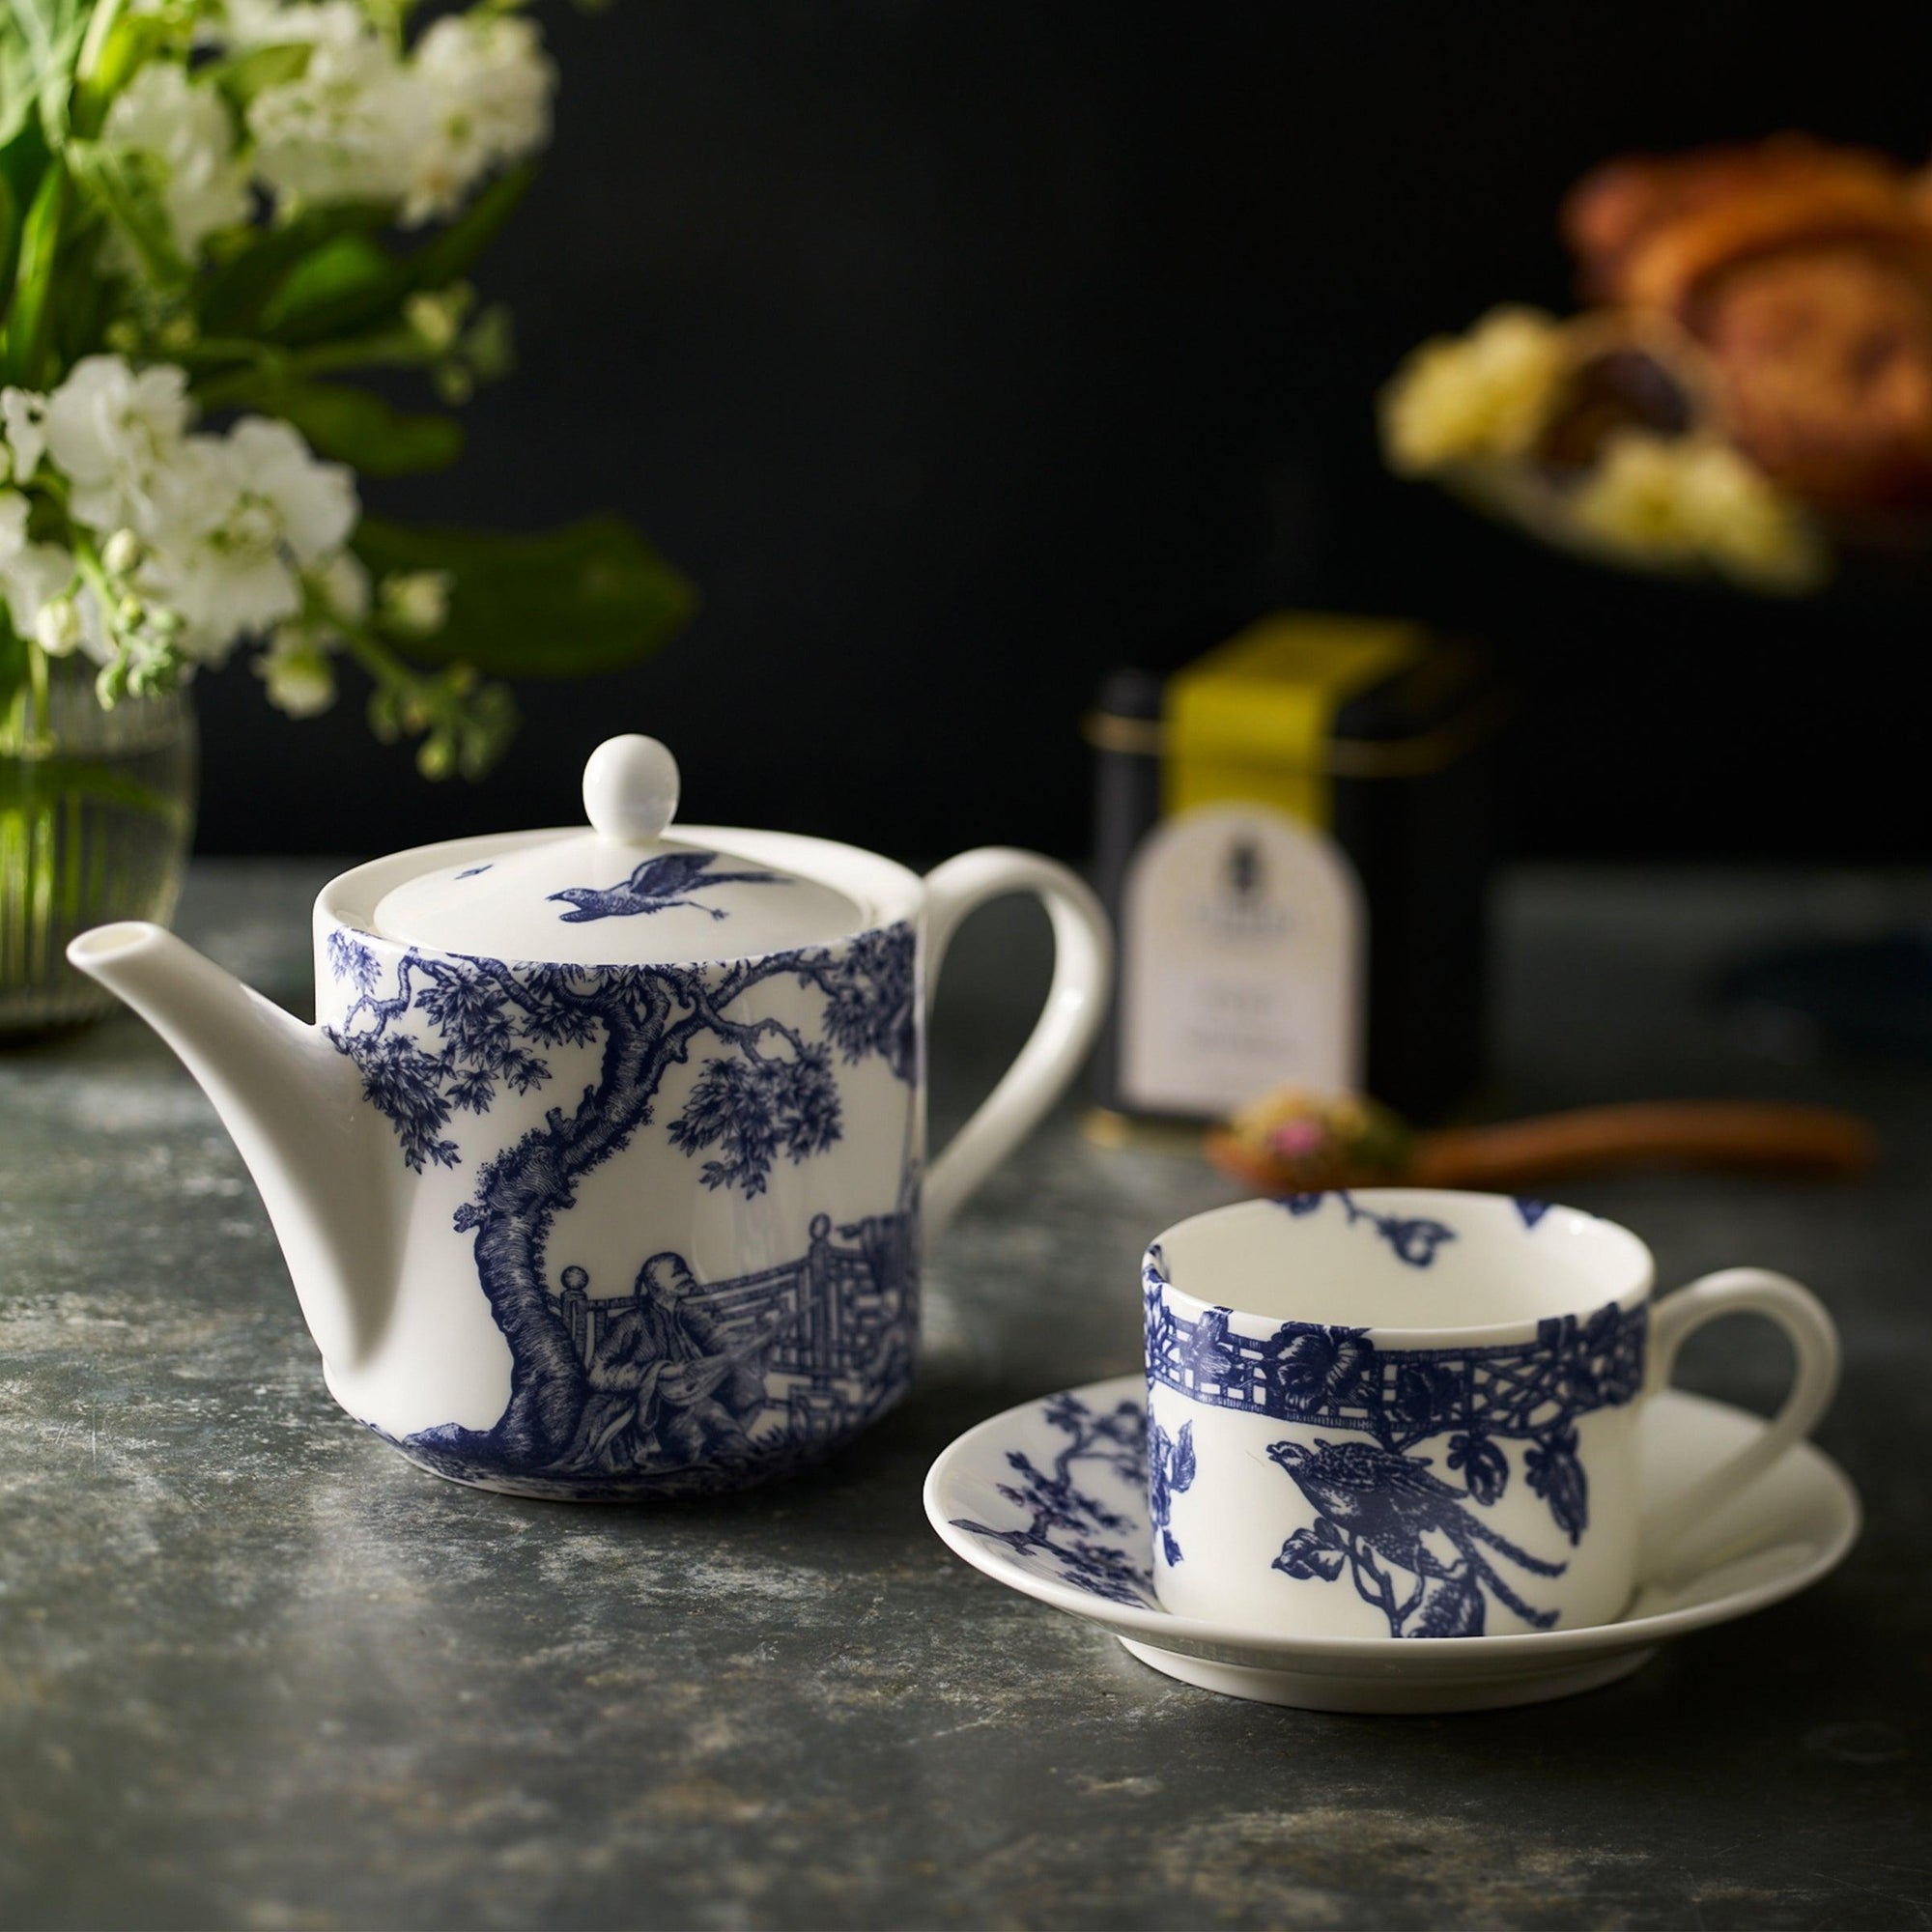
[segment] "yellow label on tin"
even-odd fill
[[[1325,753],[1337,712],[1353,697],[1406,668],[1423,654],[1425,634],[1419,625],[1399,621],[1286,612],[1262,620],[1176,675],[1166,687],[1163,803],[1169,816],[1208,804],[1238,801],[1270,804],[1320,830],[1330,826],[1331,799]]]

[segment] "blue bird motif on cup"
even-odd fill
[[[1459,1490],[1432,1473],[1430,1458],[1401,1455],[1367,1441],[1338,1443],[1317,1438],[1313,1447],[1298,1441],[1277,1441],[1267,1452],[1317,1510],[1316,1523],[1290,1535],[1272,1565],[1296,1580],[1334,1581],[1348,1567],[1358,1595],[1386,1618],[1391,1637],[1483,1634],[1488,1594],[1538,1630],[1553,1626],[1556,1613],[1528,1604],[1488,1557],[1491,1550],[1536,1577],[1560,1577],[1568,1566],[1539,1559],[1489,1527],[1467,1508],[1475,1491]]]

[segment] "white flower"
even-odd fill
[[[83,632],[81,615],[71,596],[57,595],[43,603],[36,614],[32,636],[49,657],[64,657],[72,653],[81,642]]]
[[[234,473],[246,499],[272,507],[280,523],[280,537],[299,564],[316,566],[338,550],[355,527],[359,510],[352,470],[345,465],[317,459],[298,431],[284,421],[247,416],[233,426],[225,444]]]
[[[0,490],[0,570],[4,568],[26,548],[26,525],[31,506],[25,497],[13,490]]]
[[[231,0],[224,39],[232,45],[304,43],[311,50],[301,75],[260,92],[246,111],[258,175],[285,204],[325,203],[363,199],[399,205],[400,219],[408,226],[453,213],[469,191],[492,169],[526,156],[548,140],[555,74],[534,25],[522,17],[448,15],[434,22],[407,60],[391,49],[352,8],[271,6],[264,0]]]
[[[419,291],[407,298],[403,305],[404,317],[410,327],[426,346],[439,353],[446,352],[454,346],[460,334],[463,318],[470,304],[472,292],[465,285],[459,284],[451,288],[439,291]]]
[[[125,526],[110,535],[100,552],[103,568],[111,578],[125,578],[137,567],[144,554],[140,538],[132,529]]]
[[[366,16],[353,0],[320,0],[320,4],[278,4],[276,0],[228,0],[216,19],[203,30],[203,38],[239,52],[272,45],[346,44],[365,37],[369,28]]]
[[[47,409],[47,397],[11,386],[0,390],[0,420],[12,457],[13,480],[23,483],[31,479],[45,449],[44,416]]]
[[[70,553],[56,544],[26,542],[11,555],[0,559],[0,591],[4,592],[8,613],[16,635],[23,638],[35,636],[41,611],[49,600],[69,590],[74,576],[74,560]]]
[[[408,191],[413,157],[423,143],[425,99],[395,55],[373,36],[349,42],[317,43],[301,77],[262,91],[249,106],[246,120],[257,144],[255,166],[260,177],[284,202],[398,201]]]
[[[198,436],[185,440],[172,470],[157,480],[152,510],[142,533],[154,552],[139,575],[142,590],[181,614],[186,624],[180,643],[184,654],[213,663],[223,659],[241,634],[264,632],[301,610],[300,572],[329,560],[353,529],[358,511],[352,473],[344,465],[317,461],[299,435],[286,422],[246,416],[224,438]]]
[[[368,572],[352,552],[344,550],[308,574],[308,585],[323,611],[305,620],[279,623],[270,634],[268,645],[252,668],[265,684],[270,701],[292,718],[308,718],[331,707],[337,692],[330,653],[343,642],[333,619],[358,624],[367,614],[372,597]]]
[[[140,70],[113,101],[102,128],[102,142],[111,149],[133,151],[151,158],[161,169],[161,198],[177,251],[191,263],[210,233],[246,221],[251,209],[245,176],[234,158],[234,131],[221,99],[211,86],[191,86],[182,67],[156,61]]]
[[[315,716],[328,709],[336,696],[335,676],[327,650],[304,626],[291,625],[278,628],[253,667],[257,675],[263,679],[270,701],[290,717],[299,719]]]
[[[545,144],[549,137],[555,69],[544,53],[537,29],[527,18],[452,14],[435,21],[414,50],[413,72],[424,105],[425,133],[414,156],[401,217],[407,225],[453,213],[469,188],[492,168],[520,158]]]
[[[367,616],[371,603],[370,578],[366,568],[353,552],[341,551],[318,571],[311,574],[311,582],[330,613],[348,623],[358,623]]]
[[[70,503],[74,518],[93,528],[110,530],[138,521],[156,478],[174,459],[193,412],[182,368],[160,363],[136,372],[119,356],[98,355],[81,359],[48,400],[43,421],[46,448],[73,486]]]
[[[433,570],[391,574],[381,585],[383,617],[392,630],[408,635],[428,636],[441,629],[447,618],[452,582],[449,572]]]
[[[0,592],[15,634],[23,639],[38,635],[44,607],[69,589],[75,573],[72,555],[57,545],[29,541],[27,529],[31,504],[18,491],[0,490]]]

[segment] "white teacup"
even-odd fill
[[[1182,1221],[1150,1246],[1144,1267],[1149,1401],[1149,1475],[1155,1594],[1174,1613],[1311,1635],[1420,1637],[1492,1634],[1605,1622],[1622,1613],[1640,1582],[1665,1575],[1684,1534],[1804,1436],[1829,1406],[1840,1358],[1835,1328],[1818,1301],[1795,1281],[1756,1268],[1733,1268],[1702,1278],[1653,1306],[1653,1256],[1629,1230],[1579,1210],[1493,1195],[1378,1188],[1245,1203]],[[1643,1400],[1662,1387],[1685,1337],[1716,1316],[1747,1310],[1767,1316],[1790,1336],[1798,1366],[1790,1397],[1761,1436],[1661,1508],[1640,1492],[1636,1432]]]

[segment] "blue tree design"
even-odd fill
[[[1176,1436],[1169,1436],[1157,1422],[1150,1422],[1147,1440],[1148,1479],[1151,1520],[1168,1565],[1180,1564],[1183,1553],[1170,1527],[1174,1495],[1190,1490],[1197,1471],[1192,1422],[1183,1423]]]
[[[1382,1212],[1358,1203],[1347,1189],[1327,1192],[1299,1192],[1281,1197],[1279,1204],[1297,1219],[1321,1210],[1330,1200],[1340,1204],[1350,1226],[1367,1223],[1388,1245],[1398,1261],[1422,1270],[1432,1266],[1441,1246],[1458,1238],[1455,1231],[1443,1222],[1427,1216],[1402,1216]]]
[[[1563,1529],[1573,1547],[1579,1542],[1588,1521],[1588,1494],[1586,1475],[1577,1455],[1577,1434],[1574,1427],[1559,1425],[1547,1430],[1525,1452],[1525,1479],[1531,1492],[1545,1501],[1558,1526]]]
[[[1498,1501],[1506,1491],[1510,1470],[1506,1452],[1478,1429],[1450,1435],[1447,1467],[1463,1474],[1470,1495],[1478,1503],[1487,1507]]]
[[[781,1153],[795,1164],[826,1150],[838,1140],[841,1127],[837,1084],[830,1076],[830,1053],[822,1046],[797,1039],[789,1056],[710,1060],[695,1086],[682,1115],[668,1126],[671,1143],[689,1155],[715,1145],[722,1157],[703,1163],[702,1176],[706,1188],[735,1188],[750,1198],[762,1192],[772,1165]]]
[[[1146,1605],[1151,1598],[1151,1575],[1124,1545],[1137,1529],[1133,1520],[1083,1491],[1075,1480],[1076,1466],[1087,1463],[1105,1468],[1119,1481],[1137,1487],[1147,1475],[1148,1441],[1145,1406],[1124,1401],[1108,1412],[1096,1412],[1070,1392],[1052,1397],[1041,1409],[1042,1420],[1069,1438],[1044,1469],[1023,1451],[1009,1452],[1008,1463],[1017,1480],[997,1486],[1000,1496],[1026,1515],[1025,1523],[1001,1530],[970,1519],[953,1519],[954,1525],[1023,1555],[1046,1558],[1065,1579],[1122,1605]]]
[[[502,1090],[524,1094],[552,1078],[546,1052],[568,1046],[600,1046],[599,1074],[573,1108],[552,1107],[541,1123],[479,1167],[473,1195],[456,1211],[455,1228],[472,1234],[480,1283],[512,1353],[511,1400],[490,1431],[429,1431],[436,1447],[508,1467],[541,1472],[562,1467],[586,1402],[585,1368],[547,1292],[546,1236],[584,1177],[624,1149],[650,1120],[665,1074],[707,1038],[725,1049],[706,1062],[668,1137],[688,1156],[714,1150],[703,1182],[756,1196],[778,1160],[804,1161],[837,1144],[843,1129],[833,1052],[774,1016],[736,1017],[734,1009],[754,985],[787,978],[823,996],[824,1032],[846,1064],[877,1056],[908,1083],[917,1073],[913,929],[898,924],[839,947],[783,952],[724,966],[511,967],[496,959],[405,952],[390,983],[375,952],[343,931],[329,939],[330,970],[355,995],[329,1039],[357,1065],[366,1097],[389,1120],[408,1168],[456,1167],[460,1150],[446,1131],[458,1112],[488,1115]]]

